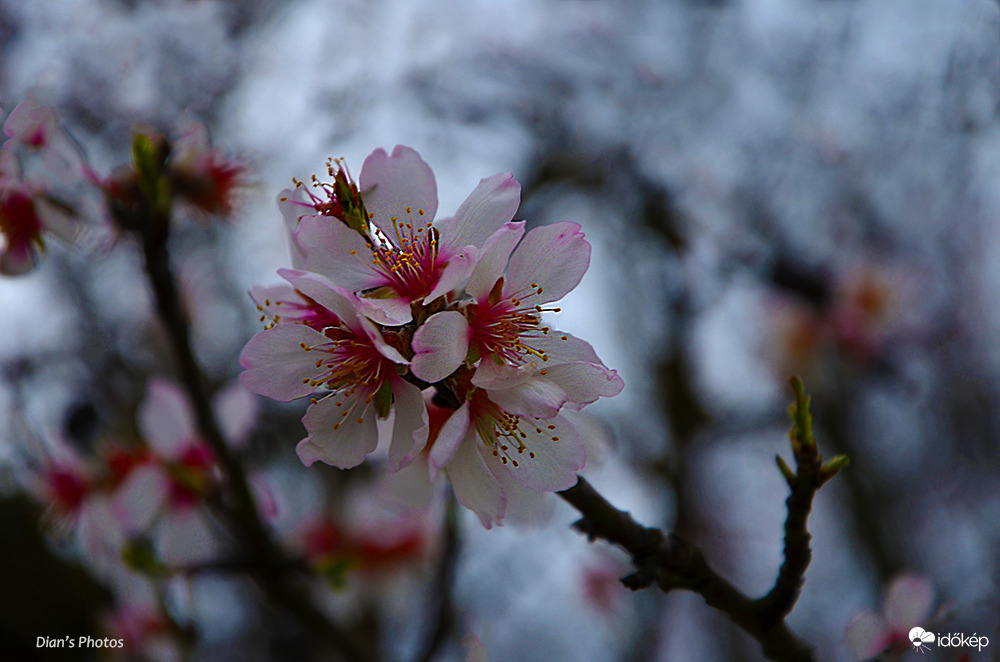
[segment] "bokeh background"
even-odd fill
[[[563,219],[581,223],[594,247],[591,269],[553,323],[588,339],[627,382],[623,394],[589,409],[614,434],[611,446],[596,450],[584,474],[606,497],[647,524],[677,531],[702,547],[713,566],[751,595],[766,593],[779,568],[786,487],[773,459],[787,450],[788,375],[800,374],[811,392],[821,451],[850,454],[853,464],[819,493],[812,521],[814,559],[790,625],[828,660],[853,660],[845,630],[857,613],[882,609],[887,586],[900,575],[922,576],[934,590],[926,629],[989,636],[991,646],[970,659],[990,659],[1000,650],[1000,112],[1000,4],[994,0],[464,0],[273,1],[3,0],[0,4],[0,103],[7,112],[30,94],[54,109],[100,174],[126,162],[133,128],[146,125],[166,132],[193,119],[207,124],[216,145],[250,165],[249,185],[230,224],[185,224],[172,239],[173,260],[185,288],[199,358],[218,388],[239,374],[238,351],[260,326],[247,289],[274,281],[290,260],[275,196],[295,178],[324,172],[327,157],[344,157],[356,175],[370,150],[402,143],[416,148],[436,172],[442,213],[453,211],[482,176],[511,171],[524,187],[520,217],[535,225]],[[72,534],[27,495],[56,438],[88,454],[109,439],[137,436],[136,416],[150,381],[173,371],[134,246],[96,233],[80,247],[51,246],[42,266],[27,276],[0,279],[0,475],[3,585],[0,633],[24,659],[86,659],[86,652],[36,650],[35,637],[81,633],[123,592],[81,554]],[[629,570],[625,555],[571,532],[572,511],[555,497],[547,523],[485,531],[469,513],[459,512],[459,549],[452,597],[457,618],[439,659],[464,660],[463,635],[478,634],[492,660],[758,660],[759,647],[691,594],[629,593],[614,581]],[[231,660],[329,659],[294,621],[275,613],[239,573],[208,569],[164,582],[161,605],[184,636],[139,652],[150,659]],[[303,406],[259,401],[256,427],[240,454],[249,469],[265,478],[280,509],[272,526],[291,542],[318,508],[363,522],[383,517],[377,472],[302,467],[293,453]],[[320,587],[321,601],[386,660],[412,660],[429,626],[442,506],[440,499],[425,514],[422,555],[378,579],[347,575],[347,587]]]

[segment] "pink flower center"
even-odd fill
[[[10,190],[0,200],[0,232],[6,239],[7,248],[11,247],[24,248],[33,240],[37,242],[40,238],[41,224],[36,214],[33,199],[21,190]]]
[[[390,374],[392,363],[382,355],[367,337],[362,337],[349,330],[338,327],[327,327],[323,332],[330,342],[310,346],[303,343],[299,344],[304,351],[317,351],[320,355],[315,364],[317,368],[322,368],[326,371],[311,379],[303,379],[303,383],[316,387],[322,386],[335,391],[350,387],[348,392],[352,393],[359,388],[371,389],[373,393],[385,377]]]
[[[376,243],[368,243],[372,254],[372,264],[379,273],[383,275],[388,286],[399,295],[415,301],[429,294],[443,270],[444,261],[438,260],[439,253],[438,249],[439,237],[437,229],[429,222],[421,221],[425,214],[425,210],[406,207],[406,219],[391,217],[394,235],[387,237],[381,231],[376,232]],[[369,212],[369,220],[375,215]]]
[[[533,283],[526,294],[516,293],[494,304],[472,304],[467,308],[469,322],[472,332],[472,343],[476,345],[483,356],[490,355],[496,356],[511,364],[522,364],[538,358],[547,363],[549,356],[529,344],[531,339],[549,335],[551,328],[541,325],[541,312],[560,312],[561,308],[545,308],[527,303],[532,297],[542,293],[542,289],[537,283]]]
[[[47,488],[50,497],[57,507],[68,512],[74,512],[79,508],[89,491],[87,483],[80,474],[68,469],[58,468],[51,468],[46,475]]]
[[[176,509],[190,509],[197,505],[201,497],[212,480],[211,472],[215,462],[214,454],[208,446],[198,441],[192,441],[182,451],[176,463],[171,466],[170,501],[172,506]]]

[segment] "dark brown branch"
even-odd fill
[[[762,610],[762,619],[765,624],[775,623],[783,619],[790,613],[800,594],[805,581],[805,574],[811,560],[810,535],[807,525],[814,497],[823,484],[847,464],[847,456],[837,456],[825,465],[817,447],[812,428],[812,417],[809,410],[810,400],[806,395],[801,380],[794,376],[790,381],[797,399],[790,409],[793,427],[789,434],[796,468],[794,473],[779,456],[778,465],[792,492],[786,500],[787,515],[784,527],[784,559],[774,586],[759,602]]]
[[[661,530],[641,526],[626,512],[616,509],[583,478],[579,476],[576,485],[557,494],[580,512],[584,517],[573,525],[591,540],[600,538],[624,548],[632,557],[636,571],[621,581],[632,590],[646,588],[654,583],[665,592],[676,589],[690,590],[702,596],[708,605],[724,613],[738,626],[759,642],[769,659],[791,662],[810,662],[815,660],[814,651],[788,628],[783,619],[769,625],[762,620],[758,601],[749,598],[710,568],[700,551],[678,537],[665,535]]]
[[[848,463],[847,456],[837,456],[824,464],[813,435],[809,402],[800,379],[793,377],[790,381],[796,399],[789,412],[793,423],[790,438],[797,469],[794,473],[779,456],[778,465],[792,491],[786,502],[788,515],[785,522],[784,559],[774,586],[766,595],[756,600],[749,598],[710,568],[700,551],[676,535],[668,536],[658,529],[645,527],[635,522],[628,513],[615,508],[580,476],[576,485],[558,494],[584,515],[574,526],[592,539],[600,538],[620,546],[631,554],[636,571],[621,581],[632,590],[646,588],[655,582],[664,593],[677,588],[692,591],[702,596],[708,605],[723,612],[737,625],[757,640],[770,660],[807,661],[815,659],[813,650],[787,627],[785,619],[797,601],[811,557],[810,542],[807,521],[816,492]]]

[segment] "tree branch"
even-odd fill
[[[812,662],[815,658],[811,648],[792,633],[783,620],[768,627],[760,619],[756,602],[742,593],[708,566],[700,551],[679,538],[665,535],[661,530],[641,526],[626,512],[616,509],[583,478],[578,476],[577,485],[557,493],[584,516],[573,526],[587,535],[589,540],[600,538],[622,547],[631,554],[636,571],[624,578],[623,583],[632,590],[646,588],[655,582],[664,593],[676,589],[690,590],[702,596],[708,605],[723,612],[737,625],[757,640],[770,659],[791,662]]]
[[[791,382],[797,399],[790,409],[793,426],[790,436],[798,470],[794,474],[779,456],[778,463],[793,492],[786,501],[788,512],[785,527],[784,560],[773,588],[763,598],[753,599],[745,595],[710,567],[700,550],[676,535],[666,535],[661,530],[640,525],[629,514],[614,507],[581,476],[575,486],[557,493],[584,516],[573,525],[592,541],[599,538],[624,548],[632,557],[636,570],[621,581],[632,590],[647,588],[654,583],[664,592],[676,589],[688,590],[701,595],[708,605],[724,613],[738,626],[757,640],[769,659],[790,662],[808,662],[816,659],[814,650],[790,630],[784,620],[797,600],[811,556],[809,545],[810,537],[806,525],[814,496],[821,486],[847,464],[846,456],[837,456],[824,465],[813,438],[809,403],[800,380],[793,378]]]

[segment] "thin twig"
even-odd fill
[[[791,631],[782,619],[768,627],[762,623],[757,601],[746,596],[709,567],[700,551],[679,538],[665,535],[661,530],[641,526],[626,512],[616,509],[583,478],[579,476],[576,485],[558,494],[584,516],[574,526],[592,540],[600,538],[622,547],[631,554],[637,570],[622,580],[632,591],[646,588],[655,582],[664,593],[677,588],[692,591],[702,596],[708,605],[724,613],[737,625],[760,643],[765,654],[772,660],[792,662],[811,662],[815,659],[814,650]]]

